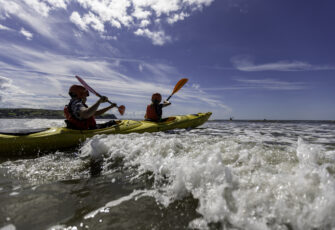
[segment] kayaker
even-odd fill
[[[90,129],[103,128],[113,125],[116,122],[112,120],[106,123],[97,125],[95,120],[95,116],[101,115],[117,105],[114,103],[108,107],[98,110],[100,104],[108,101],[107,97],[103,96],[95,103],[89,107],[86,105],[87,97],[89,96],[89,92],[81,85],[72,85],[69,89],[69,94],[71,98],[69,104],[64,107],[64,114],[66,118],[65,122],[66,122],[68,128],[84,130]]]
[[[154,93],[152,96],[151,100],[152,102],[151,104],[147,106],[145,117],[146,120],[150,121],[154,121],[158,122],[162,120],[162,108],[168,106],[172,104],[168,101],[164,101],[163,103],[160,103],[162,99],[162,98],[161,94],[157,93]]]

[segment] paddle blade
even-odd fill
[[[118,110],[121,115],[123,115],[125,111],[125,107],[126,106],[122,105],[118,107]]]
[[[180,90],[188,81],[188,79],[186,78],[182,78],[184,79],[179,80],[177,84],[175,86],[172,94],[173,94]]]
[[[87,90],[96,95],[99,97],[100,97],[100,94],[98,93],[85,82],[81,77],[77,76],[75,76],[77,79]]]

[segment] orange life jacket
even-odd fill
[[[87,119],[81,120],[75,118],[71,113],[68,105],[65,105],[64,110],[64,114],[67,120],[70,124],[71,128],[76,129],[82,130],[95,129],[96,127],[96,122],[94,116],[91,117]]]
[[[151,104],[147,106],[146,112],[145,119],[153,121],[160,121],[161,119],[162,112],[160,111],[156,111],[155,105]]]

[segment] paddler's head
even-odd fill
[[[69,94],[71,97],[72,98],[77,98],[83,100],[85,103],[86,101],[86,100],[89,95],[88,89],[87,91],[83,86],[79,85],[72,85],[69,89]]]
[[[161,102],[162,98],[161,94],[157,93],[155,93],[152,95],[152,99],[151,99],[153,104],[159,104]]]

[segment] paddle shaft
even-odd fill
[[[169,100],[172,96],[174,94],[172,94],[165,100],[168,101],[169,101]]]
[[[101,95],[88,85],[81,77],[77,76],[75,76],[77,79],[86,89],[94,94],[100,98],[103,96]],[[112,103],[112,102],[108,100],[107,102],[111,104],[112,105],[116,105],[116,106],[119,110],[119,111],[122,116],[125,110],[125,106],[121,105],[122,106],[118,106],[116,103]]]

